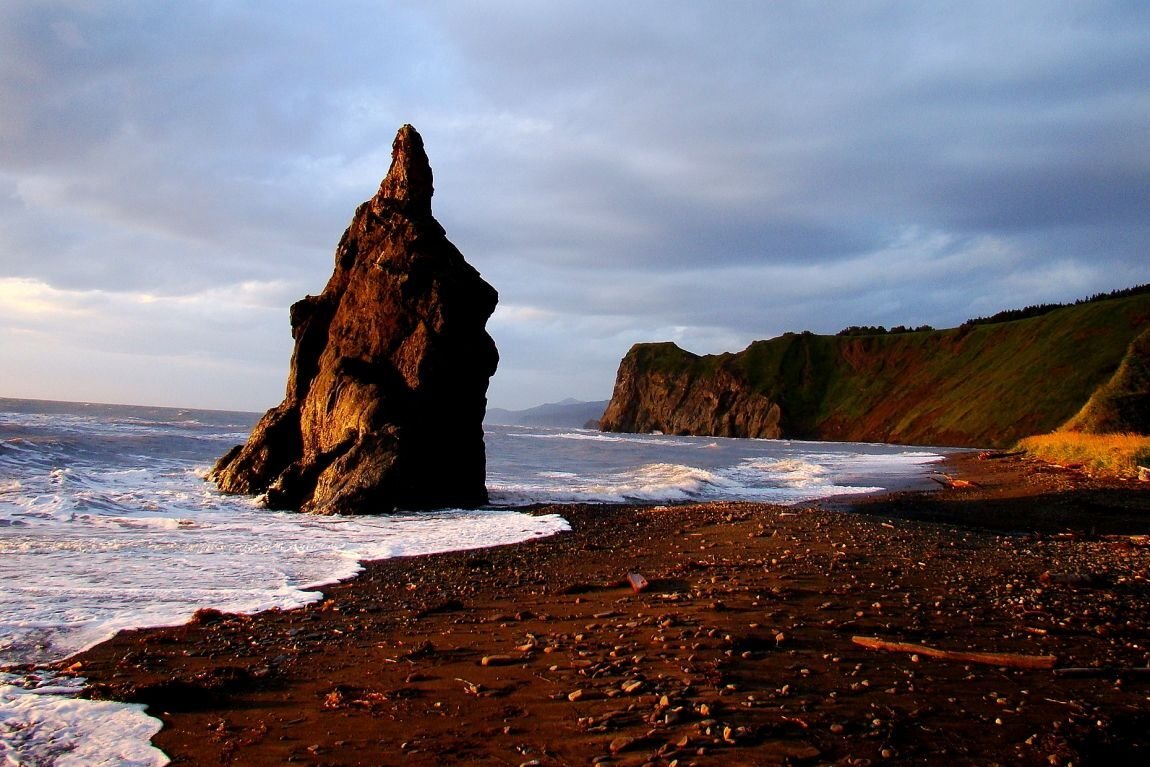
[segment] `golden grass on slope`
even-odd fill
[[[1018,447],[1035,458],[1060,465],[1081,465],[1089,473],[1097,476],[1118,477],[1133,477],[1137,475],[1137,466],[1150,466],[1150,437],[1134,434],[1098,434],[1068,431],[1060,431],[1049,434],[1029,437],[1019,441]]]

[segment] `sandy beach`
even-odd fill
[[[796,507],[733,503],[679,506],[564,506],[539,509],[564,514],[573,531],[514,546],[369,563],[360,578],[324,589],[324,600],[304,608],[245,616],[203,611],[187,626],[126,632],[64,664],[90,680],[92,696],[147,703],[165,726],[154,742],[178,765],[631,765],[918,764],[1029,765],[1147,764],[1150,755],[1150,493],[1137,482],[1104,482],[1013,456],[981,457],[972,453],[950,457],[944,470],[972,484]],[[872,639],[920,647],[868,646]]]

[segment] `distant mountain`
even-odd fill
[[[607,400],[589,402],[568,398],[558,402],[545,404],[524,410],[510,410],[499,408],[489,408],[483,423],[490,424],[569,428],[597,428],[597,424],[608,404]]]
[[[612,400],[600,421],[604,431],[880,442],[964,446],[1009,446],[1022,437],[1049,432],[1065,424],[1077,430],[1150,433],[1150,293],[1140,288],[1097,297],[1074,305],[1008,312],[948,330],[855,328],[836,336],[791,333],[754,343],[741,352],[698,356],[669,343],[636,344],[621,361]]]

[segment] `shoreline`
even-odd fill
[[[368,562],[358,577],[321,589],[324,599],[302,608],[238,616],[203,610],[186,626],[129,631],[59,664],[89,679],[91,697],[147,703],[165,727],[153,741],[176,765],[579,764],[928,764],[942,752],[958,764],[1060,764],[1145,759],[1150,682],[1120,670],[1145,667],[1150,656],[1150,548],[1150,496],[1135,483],[1100,482],[1015,457],[980,461],[975,453],[947,457],[947,470],[974,483],[970,488],[895,492],[788,507],[736,502],[661,507],[566,505],[542,507],[567,517],[573,531],[509,546]],[[934,660],[858,647],[853,636],[912,642],[943,649],[1058,657],[1058,668],[1094,668],[1082,676]],[[625,581],[629,572],[644,574],[650,588],[637,593]],[[1090,576],[1090,583],[1059,582],[1069,575]]]

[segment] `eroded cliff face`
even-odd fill
[[[656,351],[663,355],[680,355],[688,363],[700,359],[672,344],[635,346],[620,364],[612,398],[600,422],[600,428],[605,431],[641,433],[690,434],[773,439],[781,436],[779,405],[768,398],[750,390],[745,381],[727,370],[718,369],[708,376],[693,375],[689,369],[656,369],[649,365],[648,346],[657,347]]]
[[[226,493],[266,493],[268,507],[328,513],[380,513],[394,510],[481,505],[487,501],[482,423],[488,383],[496,368],[499,353],[484,326],[496,306],[497,294],[464,259],[431,213],[433,178],[421,137],[409,124],[400,129],[393,144],[392,164],[376,195],[357,209],[336,250],[334,271],[322,293],[302,299],[290,308],[294,345],[284,401],[261,418],[247,442],[221,458],[210,475]]]
[[[741,352],[699,357],[670,343],[638,344],[621,361],[612,398],[599,424],[604,431],[843,441],[870,441],[903,444],[986,447],[1007,447],[1026,436],[1053,431],[1083,410],[1078,420],[1119,430],[1146,431],[1150,400],[1147,347],[1150,343],[1150,296],[1142,295],[1062,309],[1031,319],[937,331],[855,337],[790,334],[753,344]]]

